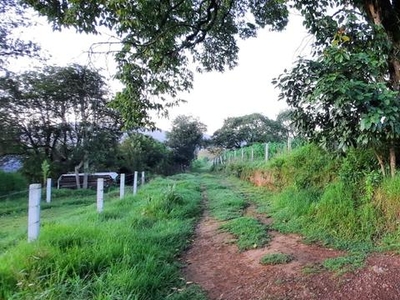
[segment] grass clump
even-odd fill
[[[293,256],[289,255],[290,254],[278,253],[272,253],[264,255],[260,260],[260,263],[263,265],[270,265],[285,264],[290,262],[293,260]]]
[[[339,275],[356,270],[357,269],[364,267],[365,263],[366,255],[363,253],[354,253],[347,256],[338,257],[334,258],[326,259],[323,263],[323,267],[338,274]]]
[[[224,224],[220,227],[222,230],[227,231],[233,234],[237,239],[237,244],[240,251],[256,248],[262,247],[269,241],[269,237],[267,231],[267,226],[263,224],[255,218],[247,217],[240,217],[235,219],[231,220]]]

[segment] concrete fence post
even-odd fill
[[[46,191],[46,202],[49,203],[51,202],[51,194],[52,180],[51,178],[47,178]]]
[[[125,190],[125,175],[123,172],[120,176],[120,199],[124,198]]]
[[[142,171],[141,176],[141,185],[142,187],[145,183],[145,173],[146,172]]]
[[[254,159],[254,150],[252,146],[251,148],[251,161],[255,160]]]
[[[265,161],[268,161],[269,159],[269,145],[267,142],[265,145]]]
[[[38,238],[40,229],[40,212],[41,190],[41,184],[30,184],[29,189],[29,196],[28,219],[28,242],[34,241]]]
[[[242,162],[244,159],[244,150],[245,149],[241,148],[241,156]]]
[[[134,173],[133,189],[133,195],[136,195],[137,193],[137,185],[138,173],[136,170]]]
[[[104,179],[102,178],[98,178],[97,181],[97,212],[101,213],[103,210],[104,192]]]

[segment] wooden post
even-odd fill
[[[265,161],[268,161],[269,159],[269,145],[267,142],[265,145]]]
[[[51,178],[47,178],[46,193],[46,202],[49,203],[51,202],[51,192],[52,180]]]
[[[97,181],[97,212],[101,213],[103,210],[104,191],[104,179],[102,178],[98,178]]]
[[[124,198],[125,190],[125,175],[123,172],[120,177],[120,199]]]
[[[136,170],[134,173],[133,191],[133,195],[136,195],[137,193],[137,183],[138,173]]]
[[[41,190],[41,184],[30,184],[29,188],[29,192],[28,223],[28,242],[34,241],[38,238],[39,234],[40,226],[40,212]]]
[[[142,187],[145,183],[145,173],[146,172],[142,171],[141,176],[141,185]]]

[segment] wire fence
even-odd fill
[[[278,143],[274,142],[266,143],[257,143],[237,149],[231,150],[225,150],[218,156],[213,159],[213,164],[217,165],[241,162],[262,161],[268,161],[277,156],[293,150],[303,144],[302,140],[294,139],[295,140],[290,140],[286,143]]]

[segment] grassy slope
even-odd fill
[[[241,188],[243,193],[257,203],[260,211],[274,217],[273,228],[285,232],[301,233],[307,242],[316,242],[350,251],[350,256],[338,261],[337,265],[346,264],[349,260],[356,261],[358,265],[368,252],[384,249],[400,251],[400,231],[397,224],[400,213],[400,177],[383,179],[376,170],[376,163],[373,155],[367,151],[352,150],[344,157],[336,157],[319,149],[312,145],[307,145],[289,153],[279,156],[267,163],[263,162],[246,163],[238,162],[225,167],[222,171],[226,174],[236,175],[242,179],[249,180],[254,172],[262,172],[266,178],[272,179],[276,190],[269,191],[262,187],[257,188],[243,182],[238,184]],[[327,266],[336,265],[335,261],[327,262]],[[271,182],[267,185],[271,188]]]
[[[194,176],[184,175],[177,178],[157,180],[141,189],[136,197],[129,196],[121,201],[116,198],[105,203],[105,211],[101,214],[96,214],[94,205],[68,205],[67,201],[63,204],[43,211],[44,222],[39,241],[28,244],[20,231],[13,236],[19,238],[15,246],[9,244],[3,245],[3,250],[7,250],[0,257],[0,299],[167,299],[204,299],[204,295],[194,286],[185,287],[185,283],[181,278],[177,257],[188,244],[194,229],[195,222],[201,212],[201,190]],[[22,226],[23,213],[14,213],[5,218],[15,218],[15,226]],[[10,235],[10,229],[2,231],[3,238]],[[7,223],[10,219],[1,221]]]

